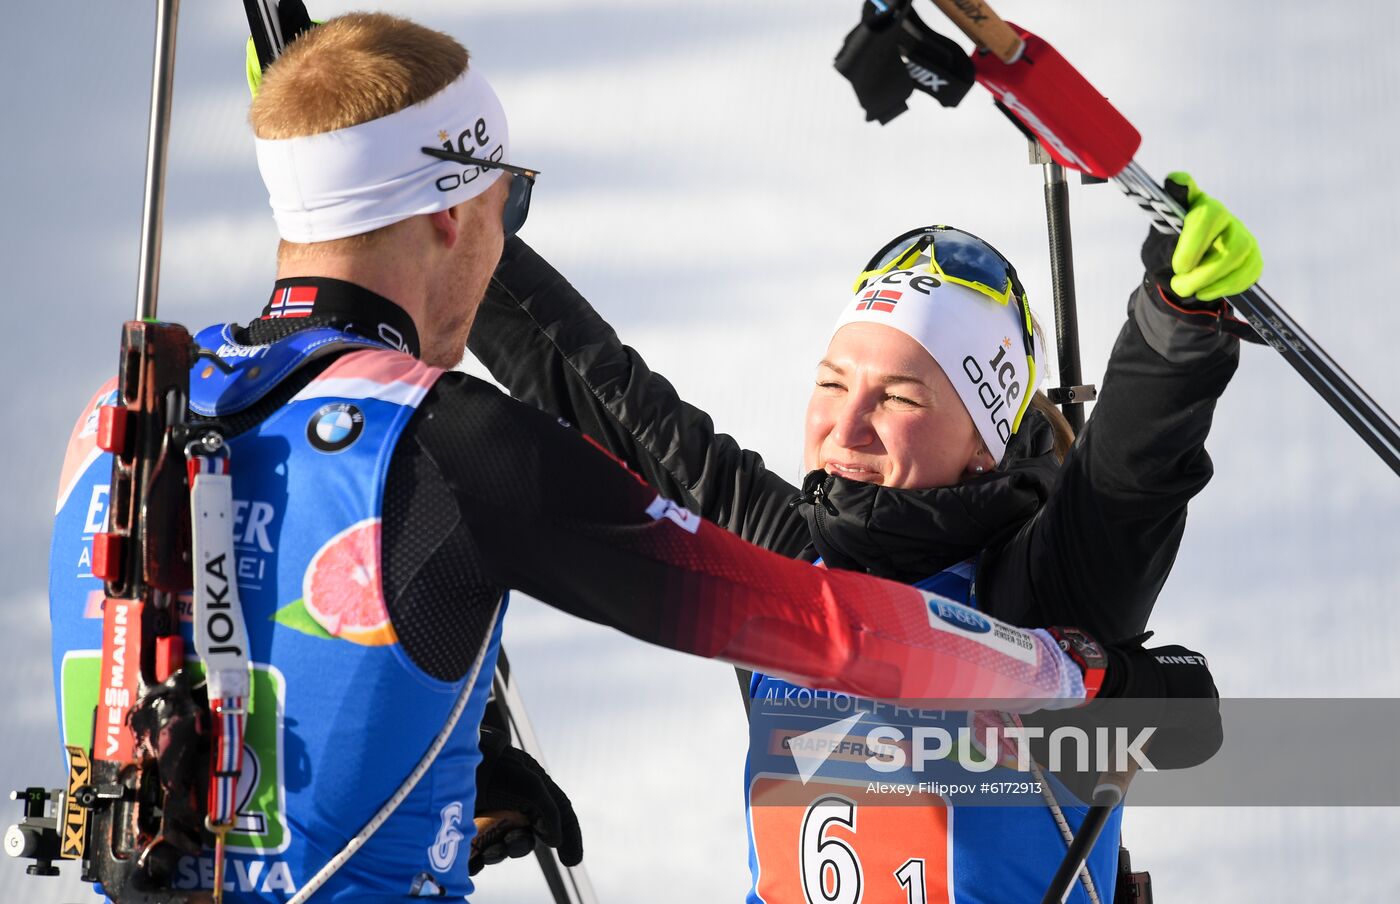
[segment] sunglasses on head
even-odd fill
[[[436,147],[422,147],[424,153],[441,160],[475,165],[484,169],[499,169],[511,174],[512,178],[502,217],[505,238],[513,237],[524,223],[528,215],[533,186],[538,171],[505,163],[478,158]]]
[[[943,280],[972,289],[1002,305],[1010,305],[1014,298],[1021,308],[1020,324],[1026,356],[1034,358],[1034,327],[1027,295],[1009,261],[988,243],[973,234],[952,227],[937,225],[913,229],[892,240],[873,256],[856,279],[854,291],[859,291],[880,276],[896,270],[924,269]]]

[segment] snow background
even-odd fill
[[[868,124],[830,61],[857,15],[857,2],[585,0],[379,3],[458,36],[511,112],[513,157],[543,171],[525,238],[552,259],[685,396],[780,471],[798,477],[802,412],[811,372],[853,273],[885,239],[915,224],[949,221],[989,238],[1019,266],[1041,320],[1053,324],[1039,169],[979,88],[954,112],[918,95],[890,127]],[[1387,288],[1400,282],[1394,153],[1400,59],[1362,37],[1395,33],[1400,8],[1383,0],[1350,4],[1344,16],[1315,3],[1002,0],[999,11],[1047,36],[1146,136],[1138,160],[1157,176],[1184,167],[1247,221],[1266,251],[1265,285],[1387,410],[1400,414],[1392,354],[1400,316]],[[119,322],[130,315],[135,292],[154,4],[50,2],[10,8],[8,53],[0,256],[15,327],[0,366],[8,441],[0,445],[0,472],[10,475],[0,527],[0,571],[11,580],[0,618],[0,786],[57,785],[64,778],[51,701],[44,563],[61,450],[80,405],[115,366]],[[1400,483],[1272,351],[1249,346],[1210,437],[1218,478],[1192,506],[1192,526],[1153,620],[1160,637],[1207,651],[1227,696],[1394,696],[1398,687]],[[740,781],[745,731],[733,676],[725,666],[665,653],[517,598],[505,638],[554,774],[573,798],[584,826],[588,868],[602,902],[656,900],[658,886],[671,904],[740,900],[747,881]],[[242,10],[230,3],[186,3],[180,26],[160,314],[191,325],[252,316],[266,298],[276,239],[254,164],[242,80]],[[1359,901],[1400,886],[1400,862],[1390,852],[1400,813],[1389,809],[1164,809],[1131,812],[1124,837],[1163,901]],[[1073,188],[1072,208],[1086,378],[1098,378],[1137,276],[1145,220],[1114,188]],[[27,880],[15,862],[0,857],[0,902],[92,901],[71,868],[63,880]],[[546,895],[532,860],[489,869],[478,900],[539,901]],[[321,0],[312,11],[325,17],[351,7]],[[924,18],[953,33],[930,6]]]

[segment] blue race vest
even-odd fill
[[[875,724],[914,726],[941,726],[953,737],[968,724],[967,713],[914,711],[827,691],[814,691],[756,672],[749,687],[753,705],[745,779],[751,883],[748,904],[835,904],[841,902],[868,904],[997,904],[1041,900],[1068,847],[1050,811],[1028,787],[1014,797],[1031,805],[968,806],[951,803],[935,780],[967,781],[969,773],[958,767],[876,774],[867,761],[878,752],[867,747],[867,731]],[[1102,902],[1113,900],[1121,811],[1116,809],[1087,863]],[[974,562],[967,560],[914,585],[974,608]],[[995,766],[982,776],[989,781],[1028,783],[1034,776]],[[821,767],[804,776],[797,753],[819,752]],[[1077,829],[1088,809],[1061,803],[1071,830]],[[1046,774],[1058,801],[1073,800],[1054,778]],[[1088,904],[1087,894],[1078,882],[1067,901]],[[859,713],[859,720],[827,734],[830,725]],[[872,777],[887,787],[872,790]]]
[[[306,330],[266,346],[240,346],[226,325],[203,330],[197,340],[234,368],[230,375],[202,360],[191,370],[191,409],[204,417],[226,416],[251,406],[312,356],[338,352],[334,361],[269,418],[229,441],[234,488],[238,586],[248,630],[253,675],[236,829],[230,836],[225,900],[237,904],[286,901],[366,825],[419,763],[462,693],[470,695],[464,713],[431,768],[394,813],[316,895],[317,902],[382,902],[445,894],[459,899],[473,891],[468,872],[480,724],[499,648],[504,599],[472,672],[459,682],[442,682],[417,669],[400,647],[389,619],[380,578],[381,505],[390,460],[402,431],[441,371],[377,343],[328,328]],[[91,537],[104,527],[111,459],[95,447],[97,408],[116,399],[113,382],[98,393],[74,431],[64,468],[52,544],[50,590],[54,670],[64,744],[90,745],[100,663],[103,591],[91,572]],[[176,884],[184,889],[212,886],[211,857],[183,861]],[[191,603],[183,594],[178,605],[189,650]]]

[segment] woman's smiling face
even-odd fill
[[[909,335],[882,324],[851,323],[836,331],[818,368],[805,423],[804,464],[807,471],[820,469],[846,478],[902,489],[923,489],[953,485],[995,465],[952,384],[926,349]]]

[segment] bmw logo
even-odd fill
[[[331,403],[320,408],[311,417],[307,426],[307,439],[314,448],[325,453],[334,453],[342,451],[354,444],[363,431],[364,413],[352,403]]]
[[[937,600],[930,600],[929,605],[931,612],[944,622],[950,625],[972,633],[985,633],[991,630],[991,624],[974,610],[963,606],[947,603]]]

